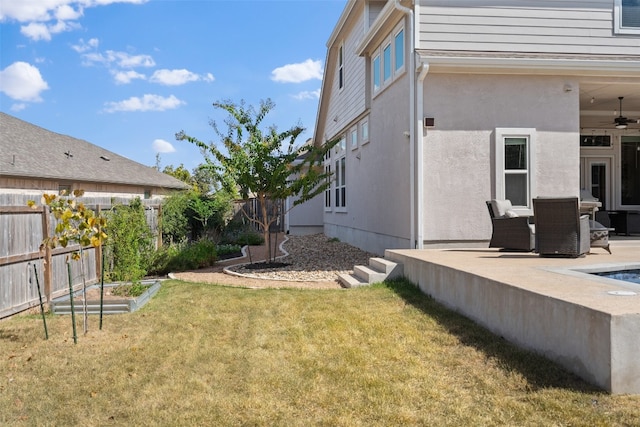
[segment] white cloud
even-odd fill
[[[55,18],[62,21],[71,20],[77,20],[83,15],[82,8],[76,10],[68,4],[64,4],[59,6],[55,12]]]
[[[40,94],[43,91],[49,89],[47,82],[42,77],[38,68],[30,64],[23,62],[15,62],[0,72],[0,91],[3,92],[12,99],[20,101],[33,102],[38,102],[42,101]]]
[[[149,0],[3,0],[0,12],[0,22],[15,21],[26,24],[21,27],[22,34],[33,40],[50,40],[52,35],[65,31],[81,28],[75,21],[82,17],[85,8],[108,5],[114,3],[123,3],[142,4]]]
[[[107,50],[104,54],[96,52],[83,54],[83,58],[85,59],[85,65],[103,64],[107,66],[115,65],[122,68],[148,67],[152,67],[156,65],[154,59],[149,55],[131,55],[125,52],[114,51],[112,50]]]
[[[121,111],[163,111],[176,108],[187,103],[172,95],[168,97],[163,97],[159,95],[145,94],[142,98],[138,97],[132,97],[126,100],[115,102],[109,102],[105,104],[105,111],[109,113]]]
[[[162,69],[154,72],[150,79],[151,82],[169,86],[173,86],[182,85],[191,82],[203,80],[204,81],[210,82],[214,80],[214,76],[210,73],[201,76],[185,69],[176,69],[172,70]]]
[[[74,50],[79,53],[83,53],[97,48],[99,44],[99,39],[95,38],[92,38],[85,42],[84,39],[80,39],[78,44],[77,45],[73,45],[70,47]]]
[[[80,28],[78,23],[59,20],[52,24],[47,24],[39,22],[32,22],[27,25],[21,26],[21,33],[27,37],[35,41],[42,40],[49,41],[52,39],[52,35],[67,31],[70,31],[74,29]]]
[[[26,104],[22,103],[16,103],[11,106],[10,110],[14,112],[18,112],[24,110],[27,106]]]
[[[112,71],[116,84],[128,84],[135,79],[143,79],[141,80],[147,79],[145,75],[132,70],[127,71]]]
[[[301,63],[284,65],[273,70],[271,74],[271,78],[273,81],[285,83],[298,83],[314,79],[322,80],[323,74],[322,65],[321,61],[315,61],[308,59]]]
[[[176,151],[174,147],[170,142],[161,139],[157,139],[153,141],[152,146],[154,151],[158,153],[169,153],[174,152]]]
[[[63,17],[81,16],[84,8],[90,7],[103,6],[115,3],[120,3],[143,4],[149,0],[7,0],[3,2],[0,12],[0,21],[13,20],[20,22],[39,21],[47,21],[55,18],[60,19]],[[75,18],[65,18],[68,19],[77,19]]]
[[[292,95],[292,97],[299,100],[314,99],[319,99],[320,95],[320,89],[316,89],[318,90],[310,91],[303,91],[298,93],[294,95]]]
[[[27,37],[35,41],[40,40],[44,40],[48,41],[51,40],[51,34],[46,24],[32,22],[32,23],[21,27],[21,33]]]

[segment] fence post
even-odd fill
[[[160,203],[157,208],[157,249],[161,247],[162,247],[163,243],[162,234],[162,203]]]
[[[50,302],[52,298],[52,282],[53,278],[52,269],[52,257],[50,245],[44,245],[44,263],[43,270],[44,288],[44,292],[48,302]],[[49,207],[45,205],[42,208],[42,240],[43,242],[50,237],[49,234],[50,217],[49,212]],[[39,251],[42,251],[42,246]]]
[[[94,247],[96,272],[96,278],[100,277],[102,279],[101,277],[102,273],[102,253],[103,249],[102,245],[98,245],[100,246]],[[96,208],[96,217],[100,217],[101,215],[101,205],[97,203]]]

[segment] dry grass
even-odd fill
[[[252,290],[168,281],[150,303],[134,314],[107,317],[102,331],[97,330],[97,318],[91,317],[90,332],[73,345],[69,316],[48,317],[50,340],[44,341],[41,320],[36,316],[19,316],[0,323],[0,425],[307,425],[352,426],[428,425],[609,426],[637,425],[640,415],[640,396],[612,396],[594,389],[547,360],[517,349],[465,319],[442,308],[403,281],[354,290]]]

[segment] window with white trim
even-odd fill
[[[391,44],[387,44],[383,49],[382,63],[383,65],[383,82],[387,82],[391,77],[391,69],[392,71],[391,62]]]
[[[335,198],[336,208],[346,208],[346,157],[343,155],[335,161]]]
[[[614,0],[614,32],[624,34],[640,34],[640,0]]]
[[[371,62],[372,72],[371,74],[374,94],[383,89],[390,84],[404,72],[405,68],[405,46],[404,25],[401,21],[373,53]]]
[[[376,92],[381,88],[380,73],[380,55],[376,55],[373,60],[372,63],[372,74],[373,86],[374,92]]]
[[[369,127],[368,118],[365,119],[360,122],[360,140],[362,145],[363,145],[369,142]]]
[[[339,48],[338,57],[338,77],[339,89],[342,89],[344,86],[344,44],[341,44]]]
[[[358,147],[358,128],[357,126],[353,128],[352,128],[350,132],[350,146],[352,150],[357,149]]]
[[[332,206],[331,197],[332,190],[331,187],[331,178],[332,180],[331,171],[331,152],[329,149],[324,156],[324,170],[327,176],[326,179],[329,185],[325,188],[325,211],[330,211]]]
[[[334,197],[333,201],[336,211],[346,211],[346,143],[347,135],[343,134],[335,148],[335,154],[333,164],[334,168],[333,173],[333,183]]]
[[[512,129],[502,128],[496,130],[496,198],[501,199],[509,199],[515,208],[532,209],[531,202],[532,194],[535,194],[535,182],[533,174],[535,167],[535,129]]]
[[[404,29],[400,29],[394,36],[394,48],[395,56],[394,54],[395,59],[394,70],[397,72],[404,68]]]

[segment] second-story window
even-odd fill
[[[402,29],[397,32],[394,38],[395,64],[394,71],[400,71],[404,66],[404,30]]]
[[[405,39],[403,22],[396,26],[396,27],[378,47],[373,55],[371,60],[372,74],[371,73],[374,94],[383,89],[390,84],[405,71]]]
[[[342,43],[339,48],[338,57],[338,71],[339,89],[342,89],[344,86],[344,46]]]

